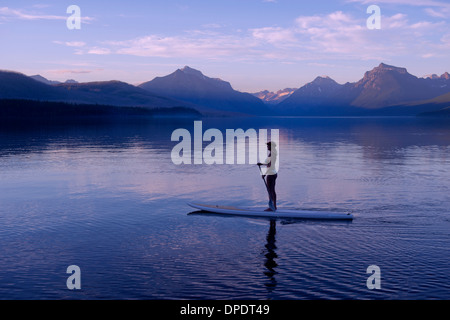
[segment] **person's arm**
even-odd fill
[[[269,155],[267,159],[266,159],[264,163],[257,163],[258,166],[265,166],[270,167],[271,165],[271,155]]]

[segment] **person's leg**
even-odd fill
[[[277,175],[268,175],[267,178],[268,192],[272,201],[276,210],[277,207],[276,204],[276,199],[275,184]]]
[[[277,174],[275,174],[274,176],[273,174],[273,178],[272,195],[272,200],[274,204],[275,209],[277,209],[277,195],[275,189],[276,182],[277,176]]]

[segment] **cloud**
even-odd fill
[[[345,54],[356,54],[361,55],[361,51],[357,49],[362,46],[366,46],[370,44],[370,40],[367,36],[367,29],[365,26],[365,20],[357,19],[341,11],[337,11],[327,15],[301,16],[296,19],[296,32],[303,37],[300,39],[309,46],[310,50],[318,52]]]
[[[111,50],[109,48],[105,48],[96,47],[89,49],[87,53],[90,54],[103,55],[107,55],[111,53]]]
[[[440,8],[440,10],[438,11],[432,8],[425,8],[424,11],[430,16],[436,18],[442,18],[446,19],[446,18],[450,17],[450,7],[446,7],[448,8]]]
[[[73,41],[69,42],[66,42],[65,44],[70,47],[82,47],[86,45],[86,43],[81,41]]]
[[[202,25],[203,28],[208,29],[218,29],[223,27],[224,25],[216,23],[208,23],[210,24],[206,24]]]
[[[57,41],[53,41],[53,43],[54,43],[67,46],[70,47],[82,47],[86,46],[86,43],[81,41],[73,41],[67,42]]]
[[[68,18],[65,16],[48,15],[36,14],[29,14],[25,13],[20,10],[12,9],[7,7],[4,7],[0,8],[0,17],[4,19],[11,19],[32,20],[65,20]]]
[[[21,10],[9,8],[10,7],[0,7],[0,20],[7,21],[16,19],[33,21],[36,20],[66,20],[69,16],[50,15],[46,14],[30,13],[26,13]],[[81,19],[83,22],[87,23],[94,20],[92,17],[82,16]]]
[[[379,4],[391,4],[389,5],[396,4],[400,5],[417,6],[446,7],[450,7],[450,4],[441,1],[429,0],[377,0],[376,3]],[[347,2],[354,3],[356,2],[364,4],[373,4],[374,0],[347,0]]]
[[[72,41],[68,42],[58,41],[54,41],[52,42],[60,45],[64,45],[68,47],[71,47],[76,48],[74,52],[75,54],[80,55],[86,54],[105,55],[112,54],[111,49],[102,47],[96,47],[86,48],[87,44],[85,42],[79,41]]]
[[[87,74],[92,73],[98,71],[103,71],[103,69],[88,70],[84,69],[56,69],[54,70],[49,70],[46,72],[53,74]]]
[[[297,43],[297,39],[294,30],[278,27],[262,27],[264,28],[251,29],[252,34],[253,38],[265,41],[272,44],[282,44]]]
[[[325,63],[315,62],[310,62],[308,63],[307,64],[307,65],[316,67],[331,68],[341,67],[343,66],[339,66],[334,64]]]
[[[446,50],[450,50],[450,33],[443,35],[440,40],[440,46],[444,48]],[[448,54],[447,55],[448,57]]]
[[[400,5],[411,6],[426,7],[423,11],[430,16],[436,18],[450,18],[450,3],[446,2],[431,0],[379,0],[375,2],[379,5],[383,4],[384,5]],[[373,4],[373,0],[347,0],[347,2],[354,3],[356,2],[367,5]]]
[[[218,57],[229,56],[239,54],[244,54],[254,46],[250,38],[246,40],[242,38],[229,35],[213,33],[195,34],[188,36],[168,36],[150,35],[123,41],[110,41],[103,43],[111,48],[111,53],[123,54],[147,57],[151,56],[160,57],[201,57],[214,59]]]
[[[406,14],[399,13],[389,17],[383,17],[382,22],[384,28],[391,29],[399,29],[404,28],[408,26],[408,19]]]
[[[349,59],[387,61],[394,57],[404,56],[431,57],[429,53],[436,49],[436,54],[442,54],[447,42],[441,40],[443,31],[448,30],[446,22],[442,21],[436,22],[424,20],[411,22],[406,14],[398,13],[388,16],[382,16],[382,30],[369,30],[366,25],[366,15],[357,16],[341,11],[334,11],[327,14],[300,16],[286,26],[266,26],[239,31],[209,25],[200,30],[190,30],[178,35],[168,35],[150,34],[145,36],[122,40],[100,42],[98,46],[76,46],[76,42],[71,45],[76,47],[75,54],[89,54],[104,55],[115,54],[145,57],[180,58],[196,58],[216,60],[262,61],[275,60],[284,63],[303,60],[316,61],[323,59],[345,60]],[[70,46],[69,42],[64,44]]]

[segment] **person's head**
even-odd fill
[[[276,143],[274,142],[269,141],[268,143],[267,141],[267,148],[270,152],[271,150],[276,148]]]

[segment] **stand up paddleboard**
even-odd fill
[[[353,215],[349,213],[344,213],[324,211],[316,211],[281,209],[274,212],[264,211],[264,209],[256,208],[235,207],[229,206],[211,205],[191,203],[188,203],[189,206],[209,213],[213,213],[225,215],[256,217],[288,218],[297,219],[311,219],[334,220],[353,220]]]

